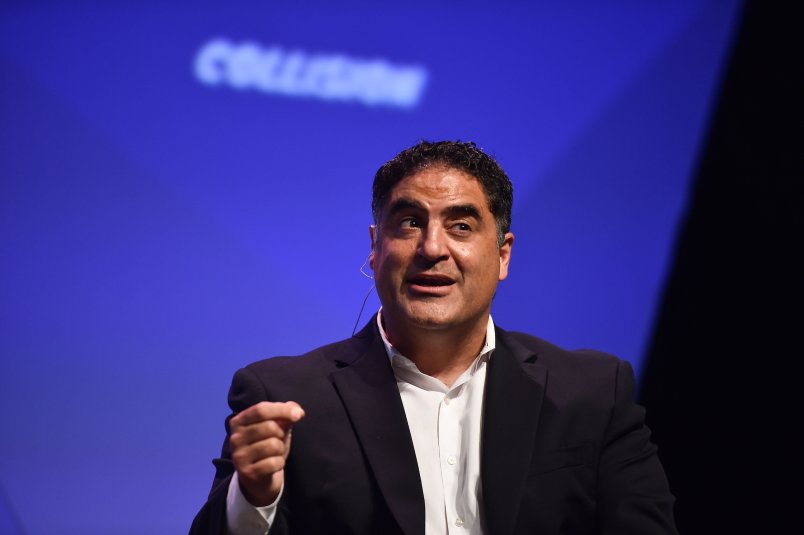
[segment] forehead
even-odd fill
[[[437,207],[441,205],[462,204],[473,204],[481,211],[485,210],[490,213],[484,188],[478,179],[462,170],[443,166],[434,166],[425,168],[406,177],[399,181],[392,189],[385,204],[387,206],[397,200],[402,199],[410,199],[427,206]]]

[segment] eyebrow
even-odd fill
[[[481,219],[481,215],[479,209],[473,204],[462,204],[448,207],[445,211],[448,216],[453,217],[470,217],[479,220]]]
[[[480,220],[481,216],[480,210],[472,203],[448,206],[444,211],[445,215],[449,217],[471,217]],[[402,211],[408,210],[427,211],[423,204],[413,199],[403,197],[396,200],[388,207],[388,215],[392,216]]]
[[[399,198],[392,203],[388,208],[388,216],[392,216],[402,211],[409,210],[414,210],[425,211],[424,205],[419,202],[412,199],[406,198]]]

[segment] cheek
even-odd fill
[[[482,277],[488,274],[492,269],[496,269],[496,266],[492,264],[492,260],[496,262],[495,258],[499,256],[495,249],[494,251],[468,246],[464,244],[453,249],[452,254],[454,261],[462,272]]]
[[[462,261],[466,261],[472,257],[472,252],[471,247],[465,246],[459,246],[455,252],[453,253],[456,257]]]
[[[381,269],[392,269],[404,265],[412,255],[409,245],[405,243],[400,243],[394,242],[388,243],[386,242],[383,246],[376,249],[374,253],[376,258],[375,262],[381,265]]]
[[[472,269],[473,264],[477,269],[478,259],[482,253],[478,249],[466,244],[454,244],[450,249],[450,253],[453,260],[461,270],[468,269],[466,270]]]
[[[462,271],[467,274],[471,274],[477,284],[484,287],[489,286],[495,286],[499,279],[501,272],[501,266],[499,260],[499,254],[497,250],[489,250],[481,253],[475,252],[475,256],[471,258],[474,260],[463,264]]]
[[[398,269],[399,263],[391,251],[386,250],[379,250],[372,253],[371,265],[376,277],[383,279],[390,279]]]

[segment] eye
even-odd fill
[[[468,223],[462,222],[457,222],[452,225],[452,229],[461,232],[468,232],[472,230],[472,228]]]
[[[407,217],[402,219],[399,224],[400,228],[417,228],[420,226],[416,218],[412,217]]]

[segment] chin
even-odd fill
[[[445,329],[458,323],[452,314],[438,306],[419,305],[411,307],[405,312],[406,321],[411,324],[421,328],[436,329]]]

